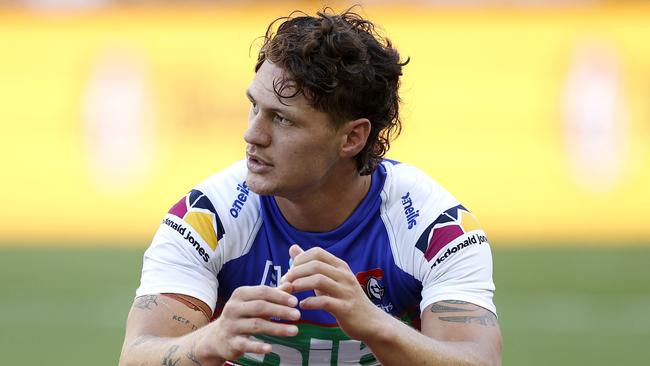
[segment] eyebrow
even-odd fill
[[[287,109],[279,108],[271,107],[273,108],[267,108],[270,110],[277,113],[281,114],[287,118],[288,119],[295,122],[300,122],[301,120],[298,116],[291,111]],[[250,92],[251,91],[247,89],[246,91],[246,95],[249,100],[253,102],[256,102],[255,98],[254,98]]]

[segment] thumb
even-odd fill
[[[304,252],[297,244],[293,244],[289,249],[289,254],[292,260],[296,260],[294,259],[300,254]]]

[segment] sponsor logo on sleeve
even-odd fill
[[[189,225],[188,227],[169,218],[167,218],[161,222],[179,233],[182,237],[192,245],[205,262],[209,262],[210,255],[202,248],[200,243],[197,239],[196,232],[214,252],[224,234],[224,229],[213,205],[207,196],[199,190],[192,190],[191,192],[176,203],[169,211],[170,214],[183,220]]]
[[[246,180],[241,183],[237,184],[236,189],[238,191],[237,196],[233,202],[229,211],[230,215],[234,218],[238,217],[240,213],[248,199],[249,195],[249,188],[247,187]]]
[[[416,243],[416,248],[423,252],[427,261],[431,262],[433,258],[440,253],[442,249],[450,243],[462,236],[477,230],[482,230],[478,222],[470,212],[460,204],[444,212],[425,230]],[[431,267],[435,267],[443,262],[452,255],[469,246],[486,243],[487,239],[483,233],[479,232],[472,235],[468,235],[465,239],[454,246],[449,248],[434,261]]]
[[[408,192],[403,196],[401,196],[401,200],[403,207],[404,213],[408,226],[409,230],[413,228],[417,223],[416,219],[419,217],[419,211],[413,207],[413,202],[410,196],[410,192]]]

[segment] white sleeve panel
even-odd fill
[[[496,309],[493,302],[494,284],[492,278],[492,260],[490,247],[482,230],[471,214],[462,207],[456,198],[431,178],[418,169],[407,164],[391,165],[385,164],[387,171],[387,180],[382,197],[384,201],[382,216],[388,230],[396,263],[402,269],[422,283],[422,299],[420,305],[421,311],[434,302],[445,300],[460,300],[473,303],[496,313]],[[469,244],[457,249],[453,249],[469,238]],[[409,215],[411,206],[419,216]],[[442,227],[454,225],[458,228],[454,229]],[[446,255],[448,249],[451,253],[445,258],[438,260]],[[471,244],[473,236],[478,243]],[[440,248],[442,240],[447,244]],[[419,248],[415,246],[420,239]],[[486,240],[479,243],[481,237]]]
[[[194,252],[194,247],[183,242],[183,238],[177,232],[163,224],[158,230],[151,245],[144,254],[141,281],[140,287],[136,290],[136,296],[161,293],[177,293],[192,296],[204,302],[214,310],[217,299],[218,284],[216,274],[209,270],[212,266],[199,258]]]
[[[136,292],[137,296],[159,293],[178,293],[195,297],[205,302],[214,312],[218,294],[218,285],[217,275],[225,263],[243,255],[249,250],[252,239],[259,228],[259,197],[248,190],[245,183],[246,169],[245,164],[240,161],[200,183],[192,192],[199,192],[200,196],[192,193],[174,207],[180,206],[178,210],[172,209],[166,216],[156,234],[149,249],[145,252],[142,271],[141,284]],[[195,200],[191,197],[204,197],[208,200]]]
[[[472,240],[480,235],[485,237],[482,231],[474,231],[460,237],[443,248],[439,253],[428,265],[437,265],[430,269],[423,279],[422,299],[419,310],[423,311],[429,305],[436,302],[446,300],[463,300],[481,306],[496,314],[496,308],[493,301],[493,296],[495,288],[492,278],[492,259],[490,247],[487,242],[471,244],[464,247],[466,240]],[[443,262],[437,264],[437,259],[446,257]],[[458,251],[453,252],[454,248]]]

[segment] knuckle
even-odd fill
[[[255,333],[259,333],[262,329],[263,327],[262,320],[258,318],[254,318],[253,320],[252,318],[252,332]]]
[[[321,274],[317,274],[315,280],[317,285],[319,286],[324,285],[327,283],[328,279],[325,275]]]
[[[231,341],[231,348],[236,351],[238,352],[242,352],[244,351],[246,347],[246,343],[244,338],[242,337],[233,337]]]

